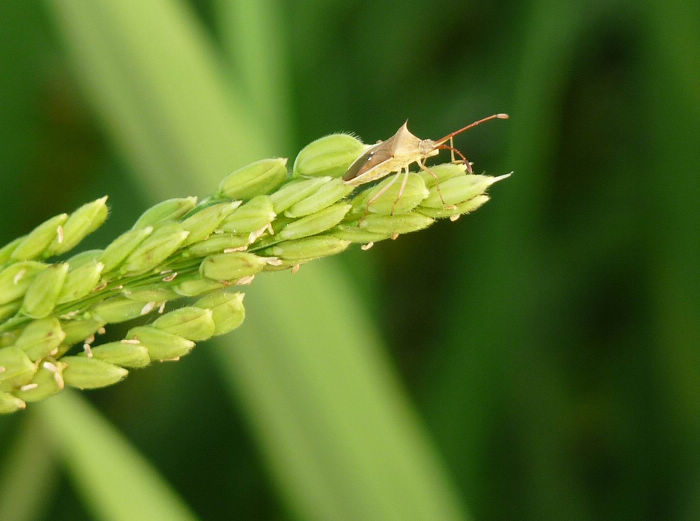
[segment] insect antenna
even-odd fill
[[[438,145],[442,145],[449,140],[455,136],[483,123],[493,119],[507,119],[509,118],[508,114],[500,113],[483,118],[472,123],[462,128],[448,134],[435,142]]]

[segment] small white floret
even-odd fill
[[[22,278],[23,278],[26,273],[26,269],[22,269],[14,276],[13,281],[13,282],[16,286]]]

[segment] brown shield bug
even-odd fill
[[[424,163],[427,158],[438,155],[441,150],[451,150],[453,163],[455,152],[460,156],[459,162],[463,162],[466,166],[469,173],[473,173],[469,162],[463,154],[453,147],[452,141],[455,136],[487,121],[494,119],[509,119],[507,114],[499,113],[480,119],[437,140],[421,139],[411,133],[407,127],[406,121],[393,136],[370,147],[350,165],[343,177],[343,181],[350,185],[357,186],[377,180],[393,173],[404,173],[402,183],[397,200],[401,197],[408,175],[410,165],[416,163],[421,168],[437,178]],[[398,174],[394,179],[368,201],[367,208],[390,187],[399,176]]]

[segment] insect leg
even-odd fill
[[[443,206],[443,210],[448,209],[456,209],[456,205],[448,205],[446,204],[442,193],[440,188],[439,179],[437,175],[429,168],[425,164],[422,160],[417,162],[420,168],[426,171],[435,179],[436,183],[435,187],[439,196]]]
[[[376,201],[380,197],[393,185],[398,178],[400,173],[394,176],[390,182],[389,182],[381,189],[374,195],[369,199],[366,205],[365,210],[361,218],[358,222],[358,226],[360,225],[368,214],[370,205]]]
[[[459,150],[454,147],[446,145],[440,145],[435,148],[449,150],[451,151],[452,161],[454,163],[456,162],[454,158],[454,153],[457,153],[461,158],[459,162],[463,163],[467,166],[467,170],[471,175],[473,172],[472,167],[472,163],[468,161],[468,160]]]
[[[391,215],[395,215],[394,214],[395,209],[398,202],[402,196],[406,185],[409,173],[409,169],[407,165],[404,171],[402,181],[397,197],[394,202],[392,206]],[[397,178],[400,174],[397,174]]]

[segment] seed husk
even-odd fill
[[[206,257],[200,266],[200,274],[205,278],[217,281],[233,281],[259,273],[267,263],[265,259],[251,253],[243,252],[231,252],[233,253],[217,254]]]
[[[294,179],[286,183],[276,191],[270,195],[274,210],[278,215],[297,202],[305,198],[310,195],[332,178],[327,177],[318,177],[307,179]]]
[[[167,332],[187,339],[193,341],[207,340],[213,336],[216,327],[212,317],[212,310],[191,306],[177,309],[166,314],[157,319],[152,326]]]
[[[6,392],[0,392],[0,414],[7,414],[15,412],[22,409],[26,409],[26,403],[22,400],[11,394]]]
[[[286,240],[298,239],[319,234],[331,228],[340,223],[351,208],[351,204],[338,203],[315,213],[291,222],[284,227],[278,234],[281,239]]]
[[[314,237],[309,237],[301,239],[289,241],[284,241],[264,250],[264,253],[287,260],[306,260],[335,254],[346,249],[349,245],[350,241],[344,240],[328,235],[321,235]]]
[[[26,402],[35,402],[43,400],[60,392],[64,387],[63,371],[65,367],[64,362],[43,362],[31,382],[14,391],[14,395]]]
[[[387,235],[410,233],[416,231],[426,228],[434,222],[434,219],[417,213],[394,215],[385,215],[371,214],[359,221],[359,227],[369,232]]]
[[[310,195],[297,202],[284,212],[285,216],[292,218],[297,218],[312,214],[324,209],[339,201],[352,192],[354,188],[341,180],[343,179],[334,179],[324,184],[317,190]]]
[[[44,256],[58,255],[71,250],[87,236],[101,226],[106,219],[108,214],[108,210],[106,204],[107,196],[83,205],[71,214],[62,226],[62,231],[58,236],[54,238],[46,250]]]
[[[36,366],[21,348],[14,346],[0,348],[0,367],[4,368],[0,372],[0,391],[9,391],[16,387],[24,385],[31,381],[36,371]]]
[[[24,297],[22,308],[23,313],[33,318],[42,318],[48,315],[53,311],[67,275],[69,265],[65,263],[51,265],[46,269],[38,273],[28,288]]]
[[[16,340],[15,345],[23,350],[32,361],[36,361],[49,355],[54,349],[58,347],[65,338],[66,334],[62,329],[60,323],[56,317],[49,317],[43,319],[31,321]]]
[[[64,283],[57,300],[57,304],[65,303],[76,300],[89,294],[98,284],[100,280],[101,274],[104,268],[104,264],[95,260],[93,260],[85,264],[69,271],[66,276]]]
[[[189,353],[194,348],[195,343],[182,337],[157,328],[152,326],[139,326],[131,329],[126,336],[129,339],[134,339],[138,341],[147,348],[151,360],[156,361],[160,361],[176,359]]]
[[[190,245],[204,240],[208,238],[225,218],[235,210],[241,204],[239,200],[234,202],[220,203],[205,208],[201,210],[182,221],[181,225],[183,229],[190,233],[182,245]]]
[[[180,223],[174,222],[169,222],[162,225],[157,229],[139,245],[135,249],[126,259],[121,266],[121,272],[124,274],[133,274],[145,272],[158,266],[173,253],[178,250],[188,236],[190,232],[183,229]]]
[[[197,202],[197,198],[191,195],[190,197],[170,199],[159,203],[146,210],[137,220],[132,228],[134,230],[162,223],[166,221],[175,220],[185,215],[193,209]]]
[[[151,361],[147,348],[140,344],[131,342],[117,341],[103,344],[91,348],[89,355],[85,351],[78,356],[89,356],[95,359],[120,366],[130,368],[139,368],[147,366]]]
[[[22,297],[38,273],[45,269],[50,265],[34,261],[22,261],[9,266],[0,272],[0,304],[6,304]]]
[[[103,323],[119,323],[128,321],[143,315],[144,306],[143,302],[133,300],[126,297],[113,297],[98,304],[92,309],[91,314],[94,319]]]
[[[224,220],[219,229],[225,232],[236,234],[243,234],[257,231],[263,228],[272,222],[276,216],[270,197],[265,194],[255,197],[239,208],[234,211]]]
[[[305,176],[314,177],[325,176],[339,178],[347,171],[350,166],[367,148],[360,140],[348,134],[338,133],[322,137],[312,142],[303,148],[296,157],[293,168],[293,177]]]
[[[66,384],[81,389],[93,389],[108,386],[123,380],[128,374],[128,370],[113,364],[94,358],[90,358],[83,356],[67,356],[60,359],[67,365],[63,371],[63,378]]]
[[[51,218],[39,225],[26,236],[23,239],[16,247],[10,257],[15,260],[29,260],[41,257],[53,240],[57,237],[58,232],[58,227],[63,225],[69,217],[67,213],[62,213]]]
[[[141,243],[153,232],[154,228],[150,225],[130,230],[121,235],[111,243],[104,251],[100,259],[104,266],[104,273],[107,273],[119,267],[122,263],[134,250]]]
[[[230,199],[236,199],[247,200],[259,195],[268,193],[282,184],[287,177],[286,158],[273,158],[260,160],[245,166],[231,173],[222,180],[219,186],[219,194]]]
[[[205,309],[210,309],[215,326],[213,335],[216,336],[225,334],[235,329],[241,325],[245,318],[245,309],[243,304],[244,294],[240,292],[233,292],[224,290],[209,294],[195,302],[194,306]]]

